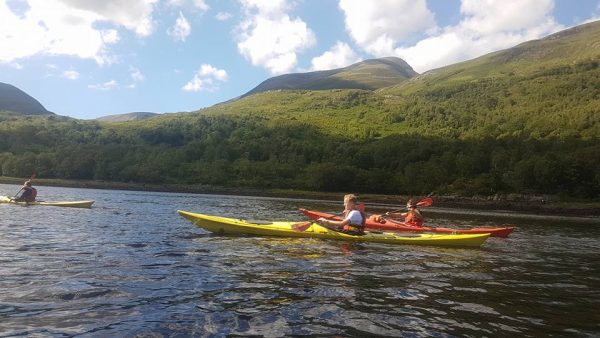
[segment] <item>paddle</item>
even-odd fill
[[[390,215],[398,211],[392,211],[394,212],[387,212],[383,215],[379,216],[377,220],[377,217],[375,220],[383,224],[387,222],[403,226],[422,226],[422,216],[421,218],[421,222],[419,223],[411,224],[413,223],[406,223],[402,221],[392,218],[391,219]],[[427,197],[420,201],[415,205],[419,206],[426,207],[433,205],[433,200],[429,197]],[[404,210],[409,208],[404,208],[399,210],[397,210],[399,211]]]
[[[314,223],[324,226],[317,221],[315,220],[316,221],[311,221],[303,222],[292,224],[292,229],[297,232],[302,232],[306,230]],[[333,215],[326,218],[324,219],[332,219],[339,216],[339,214],[335,214],[337,215]]]
[[[388,212],[382,215],[373,215],[377,217],[375,220],[380,223],[384,223],[386,219],[388,221],[389,221],[393,223],[401,224],[405,224],[404,223],[389,217],[386,217],[390,214],[395,213],[406,210],[408,208],[406,207],[403,208]],[[428,207],[432,205],[433,204],[433,200],[431,197],[427,197],[423,199],[416,203],[417,206],[422,207]]]
[[[308,221],[307,222],[303,222],[292,224],[292,229],[297,232],[302,232],[308,229],[313,223],[314,222]]]
[[[432,205],[433,204],[433,200],[431,197],[427,197],[423,199],[416,203],[416,206],[421,207],[428,207]],[[407,209],[407,207],[405,207],[403,208],[389,212],[386,213],[386,214],[399,212]]]
[[[16,199],[18,194],[24,189],[24,187],[20,187],[22,188],[11,198],[9,199],[14,200]],[[36,175],[37,174],[33,173],[30,178],[29,181],[33,180],[36,176]]]

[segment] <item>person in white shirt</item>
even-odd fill
[[[344,196],[344,205],[343,220],[340,221],[332,220],[325,218],[318,218],[317,223],[334,230],[355,235],[360,235],[364,234],[364,231],[366,218],[363,212],[358,209],[357,205],[358,199],[356,195],[352,194],[348,194]]]

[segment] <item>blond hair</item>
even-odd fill
[[[344,201],[352,202],[357,204],[358,198],[359,197],[354,194],[346,194],[344,197]]]

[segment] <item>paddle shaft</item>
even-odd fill
[[[301,232],[306,230],[314,223],[318,224],[328,229],[335,231],[339,231],[336,227],[328,225],[323,224],[323,223],[316,220],[314,221],[310,221],[299,223],[292,225],[293,230],[296,231]],[[326,220],[332,219],[343,215],[345,213],[343,212],[340,213],[331,215],[332,216],[324,217],[325,221]],[[363,206],[364,209],[364,203],[362,206]]]
[[[416,203],[417,206],[422,207],[427,207],[433,204],[433,200],[429,197],[428,197],[426,198],[425,198]],[[409,208],[406,207],[399,209],[389,212],[387,212],[387,214],[400,212],[408,209]]]
[[[13,194],[15,195],[11,198],[9,199],[13,200],[17,199],[19,194],[23,189],[22,187],[16,194]]]

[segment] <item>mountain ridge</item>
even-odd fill
[[[53,113],[47,110],[39,101],[15,86],[7,83],[0,82],[0,111],[5,111],[27,115],[53,115]]]
[[[407,62],[397,57],[383,57],[385,58],[370,59],[359,62],[346,67],[334,69],[310,72],[285,74],[269,78],[262,82],[257,86],[239,97],[245,97],[256,93],[273,90],[317,90],[340,89],[357,89],[372,90],[384,87],[401,82],[418,75]]]

